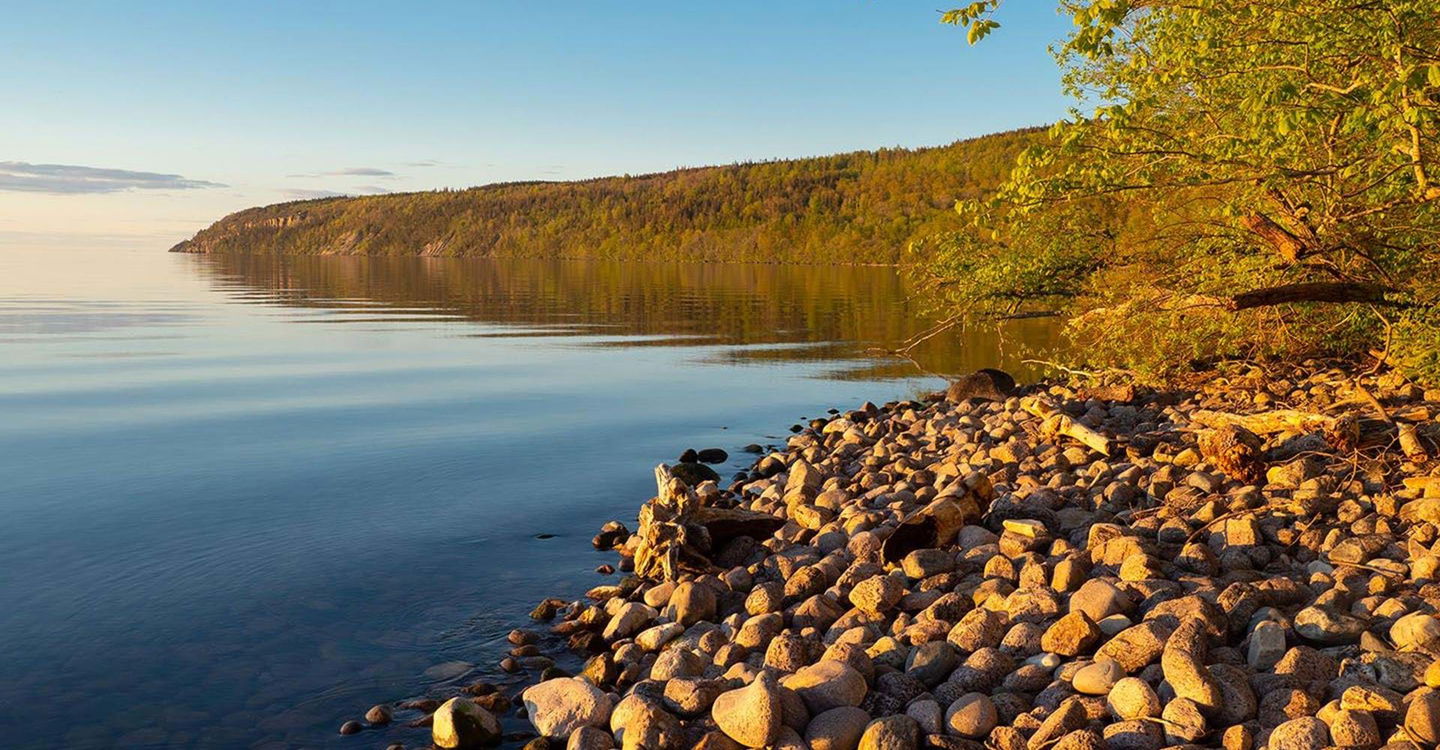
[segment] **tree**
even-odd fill
[[[1352,354],[1391,344],[1393,359],[1424,380],[1440,383],[1440,167],[1440,0],[1061,0],[1057,5],[1075,19],[1075,31],[1052,48],[1076,107],[1044,140],[1021,153],[1008,180],[991,196],[956,204],[969,229],[920,243],[937,296],[971,315],[1065,313],[1067,330],[1091,359],[1161,374],[1197,359],[1233,356]],[[942,21],[967,27],[973,44],[998,27],[992,16],[1001,0],[983,0],[944,14]]]

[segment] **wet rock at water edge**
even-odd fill
[[[715,470],[706,465],[699,463],[678,463],[670,466],[671,474],[691,487],[697,487],[702,483],[707,481],[720,482],[721,478]]]
[[[592,543],[597,550],[607,550],[616,548],[623,544],[630,536],[630,532],[624,524],[618,521],[609,521],[602,526],[598,534],[593,538]]]
[[[711,464],[721,464],[729,460],[729,454],[725,450],[718,448],[708,448],[699,451],[697,455],[698,460],[702,463]]]
[[[501,728],[495,717],[466,698],[458,697],[444,702],[433,714],[431,729],[432,741],[436,747],[450,750],[488,747],[497,743],[501,737]]]

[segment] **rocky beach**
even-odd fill
[[[1276,372],[1253,367],[1216,372],[1164,391],[1135,385],[1123,373],[1078,373],[1023,387],[999,371],[980,371],[923,400],[862,406],[796,427],[786,444],[766,453],[726,484],[704,461],[725,461],[724,452],[688,451],[677,464],[656,466],[657,494],[639,510],[638,524],[608,523],[593,540],[618,558],[598,571],[609,580],[576,598],[546,598],[508,639],[512,648],[488,680],[456,686],[452,694],[378,705],[340,730],[372,741],[395,725],[428,727],[435,747],[648,748],[1139,750],[1186,747],[1292,750],[1435,747],[1440,741],[1440,512],[1440,393],[1345,363],[1313,362]]]

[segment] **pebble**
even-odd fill
[[[824,711],[814,716],[806,726],[804,738],[811,750],[853,750],[857,748],[867,726],[871,720],[870,714],[861,708],[850,706],[841,706]]]
[[[913,750],[918,747],[920,732],[919,726],[915,720],[904,714],[897,714],[873,720],[866,727],[859,741],[858,750]]]
[[[998,725],[998,713],[995,705],[990,697],[982,693],[973,692],[961,696],[952,703],[945,713],[945,726],[950,733],[958,736],[978,739],[986,736]]]
[[[868,690],[865,678],[849,664],[831,660],[823,660],[801,669],[781,681],[782,685],[798,694],[811,714],[818,714],[834,708],[859,706]]]
[[[1082,693],[1090,695],[1107,695],[1121,679],[1125,677],[1126,672],[1120,663],[1109,659],[1103,659],[1080,668],[1073,676],[1071,682],[1073,688]]]
[[[1440,692],[1431,691],[1421,694],[1412,700],[1404,716],[1404,729],[1415,741],[1435,745],[1440,744]]]
[[[1129,720],[1158,717],[1163,706],[1156,692],[1146,681],[1133,677],[1126,677],[1114,682],[1107,695],[1107,708],[1114,717],[1121,720]]]
[[[1329,744],[1329,729],[1323,721],[1314,717],[1300,717],[1280,724],[1271,733],[1267,747],[1271,750],[1324,750]]]

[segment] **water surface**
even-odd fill
[[[6,747],[370,747],[427,742],[423,730],[396,729],[340,738],[335,728],[376,702],[425,695],[491,675],[510,630],[542,595],[576,596],[602,579],[592,568],[610,558],[589,548],[588,539],[606,519],[629,519],[654,487],[650,468],[689,447],[725,447],[733,456],[723,475],[743,467],[745,443],[781,443],[790,424],[828,409],[909,397],[944,384],[923,372],[959,372],[992,364],[1024,373],[1019,345],[1049,346],[1054,332],[1042,321],[1017,326],[1004,341],[989,330],[936,337],[914,351],[918,363],[867,356],[929,327],[894,269],[431,259],[200,257],[104,249],[59,252],[0,247],[0,590],[0,733]],[[467,675],[433,668],[450,661],[476,665]]]

